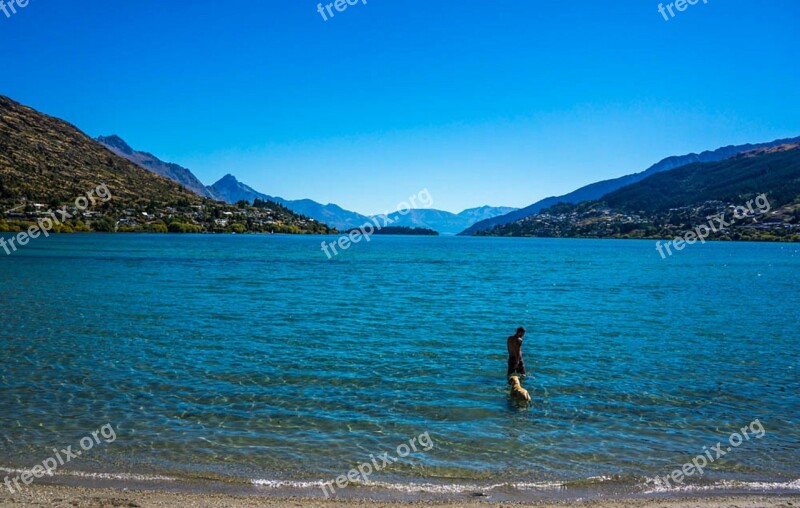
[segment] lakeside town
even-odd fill
[[[731,218],[735,216],[737,205],[717,200],[709,200],[698,206],[687,206],[671,208],[665,213],[643,215],[615,210],[600,203],[581,204],[577,205],[563,204],[556,205],[539,213],[507,225],[500,226],[479,235],[506,236],[651,239],[672,238],[709,221],[711,217]],[[789,241],[800,241],[800,206],[790,206],[768,212],[757,209],[753,213],[719,228],[709,239],[724,240]]]
[[[22,204],[5,212],[4,217],[0,221],[0,232],[11,232],[24,231],[40,220],[53,216],[55,210],[65,210],[70,219],[56,222],[52,232],[59,233],[84,232],[94,231],[100,232],[197,233],[311,233],[326,234],[336,231],[310,218],[294,214],[281,205],[268,201],[256,200],[253,205],[243,202],[232,205],[207,201],[196,204],[186,202],[171,206],[160,206],[156,204],[145,206],[132,206],[116,209],[113,204],[102,204],[92,209],[81,210],[74,205],[60,206],[56,203],[47,204],[31,202]]]

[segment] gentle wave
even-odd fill
[[[607,476],[587,478],[579,481],[561,482],[508,482],[489,484],[461,484],[453,483],[445,484],[423,483],[378,482],[374,481],[349,483],[347,486],[375,488],[398,491],[405,493],[460,494],[474,492],[486,493],[498,490],[513,489],[519,491],[554,491],[578,486],[591,487],[599,487],[607,483],[617,483],[619,481]],[[800,479],[787,482],[750,482],[730,480],[722,480],[706,485],[688,485],[671,489],[662,487],[650,489],[644,488],[650,484],[636,482],[631,484],[632,489],[645,494],[712,491],[721,490],[765,491],[800,491]],[[300,489],[319,488],[323,487],[323,481],[302,481],[255,479],[250,482],[256,486],[276,489],[285,488]]]
[[[484,495],[497,491],[506,491],[513,490],[521,492],[542,491],[558,491],[578,486],[600,488],[605,484],[618,484],[620,480],[607,476],[598,476],[576,481],[562,482],[555,481],[531,482],[507,482],[487,484],[469,483],[440,483],[393,482],[373,481],[348,483],[348,487],[360,487],[399,492],[405,494],[438,494],[449,495],[479,492]],[[670,487],[653,485],[651,478],[644,482],[631,482],[630,486],[631,490],[642,494],[691,493],[723,491],[763,492],[767,491],[800,492],[800,478],[792,481],[782,482],[761,482],[755,481],[721,480],[708,484],[695,484]],[[76,471],[54,471],[54,476],[66,476],[89,479],[146,482],[171,482],[182,481],[177,477],[129,473],[107,473]],[[258,488],[306,491],[322,488],[325,483],[321,480],[310,481],[267,479],[251,479],[246,482]],[[27,469],[0,467],[0,472],[10,474],[20,474],[31,471]]]
[[[509,483],[479,484],[437,483],[401,482],[359,481],[357,482],[348,482],[348,486],[378,488],[392,490],[408,493],[420,492],[435,493],[458,493],[473,492],[477,490],[484,491],[510,487],[520,490],[555,490],[568,487],[571,483],[559,482],[531,482]],[[250,481],[253,485],[272,488],[295,488],[299,489],[315,487],[321,488],[327,482],[320,480],[312,481],[271,480],[265,479],[255,479]],[[583,480],[597,483],[612,479],[609,477],[594,477]]]
[[[128,473],[102,473],[74,471],[54,471],[52,476],[71,476],[83,478],[117,480],[150,482],[167,481],[177,481],[177,478],[157,475],[147,475]],[[15,473],[19,474],[26,473],[30,473],[31,469],[10,468],[0,467],[0,472],[7,473]]]
[[[660,486],[655,486],[644,490],[644,494],[675,492],[698,492],[724,490],[766,491],[773,491],[777,490],[786,491],[795,491],[800,492],[800,479],[787,482],[751,482],[735,480],[722,480],[706,485],[695,484],[670,487]],[[651,483],[646,485],[650,487]]]

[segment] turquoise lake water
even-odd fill
[[[800,319],[800,245],[767,243],[698,243],[662,261],[652,241],[474,238],[373,237],[329,261],[319,247],[334,237],[93,234],[41,237],[10,256],[0,255],[0,429],[0,476],[30,467],[110,422],[117,440],[94,448],[60,469],[59,474],[215,479],[269,488],[315,489],[355,466],[427,432],[433,444],[371,475],[367,487],[426,492],[485,492],[496,497],[552,488],[607,488],[646,493],[645,479],[668,474],[758,418],[765,432],[742,443],[679,489],[719,486],[800,491],[800,368],[797,354]],[[505,340],[520,325],[528,328],[523,350],[530,376],[522,382],[534,398],[529,407],[517,407],[507,398]]]

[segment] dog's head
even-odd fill
[[[508,381],[509,385],[516,386],[520,385],[520,381],[519,376],[515,375],[508,377]]]

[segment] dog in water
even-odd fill
[[[513,375],[508,378],[509,385],[511,385],[510,395],[513,400],[518,401],[530,402],[531,398],[527,390],[522,387],[521,385],[519,376]]]

